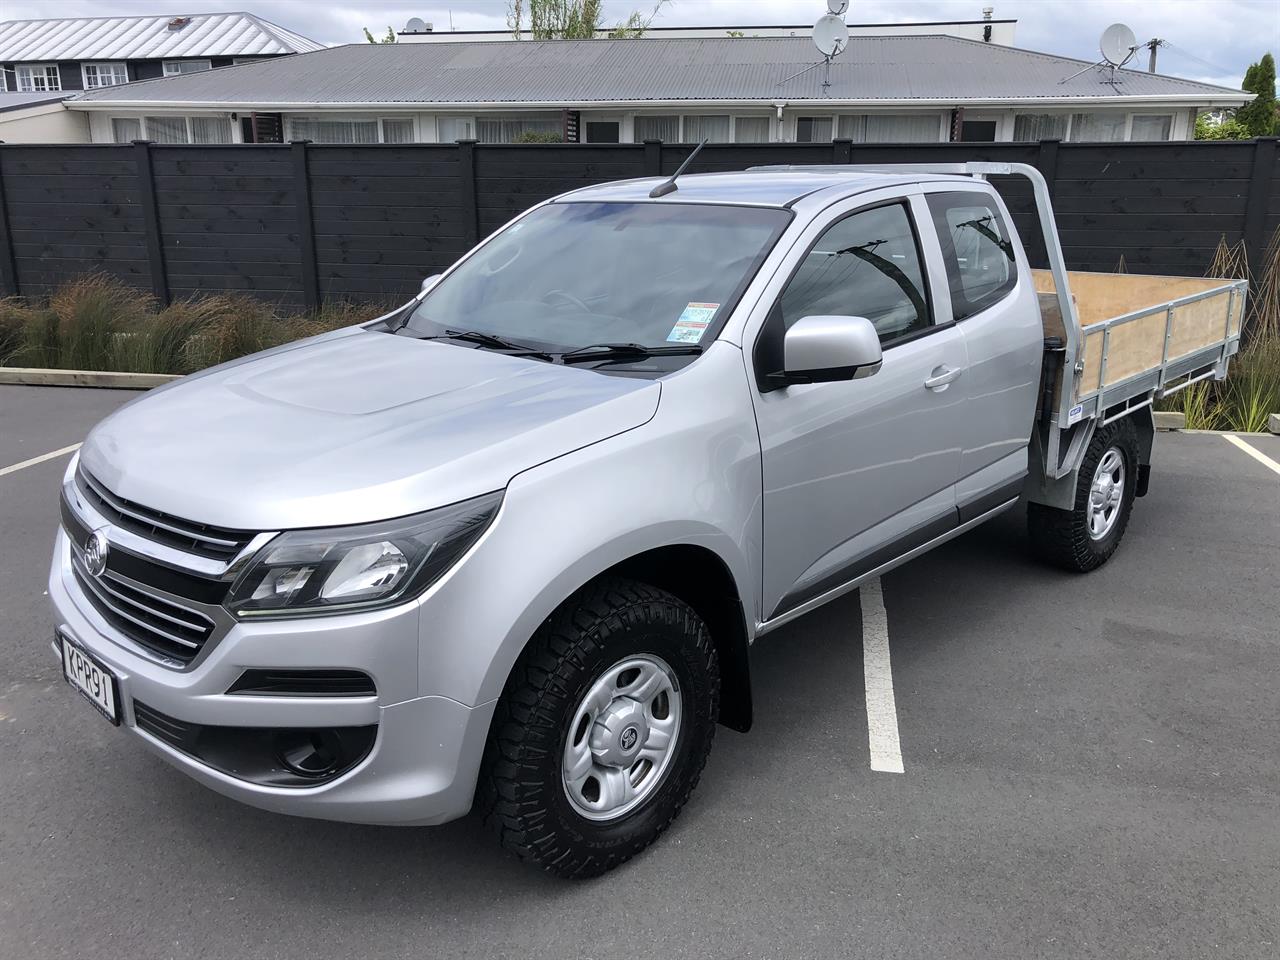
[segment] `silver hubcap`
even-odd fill
[[[681,696],[674,672],[664,660],[648,654],[628,657],[606,670],[587,692],[572,715],[562,760],[562,781],[566,795],[577,812],[590,820],[605,821],[622,817],[645,801],[662,781],[675,750],[681,720]]]
[[[1125,468],[1123,456],[1116,447],[1110,447],[1103,455],[1094,474],[1090,490],[1088,516],[1088,526],[1091,539],[1100,540],[1106,537],[1113,529],[1120,513],[1125,489]]]

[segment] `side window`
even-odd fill
[[[1008,231],[995,207],[981,193],[929,193],[927,201],[939,239],[947,272],[955,321],[960,321],[993,305],[1005,297],[1016,285],[1017,275],[1013,247]]]
[[[885,344],[925,328],[930,324],[930,313],[920,256],[909,214],[904,204],[895,204],[858,212],[833,224],[809,251],[777,303],[784,329],[808,315],[836,315],[863,316],[872,321]]]

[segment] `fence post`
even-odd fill
[[[311,189],[309,177],[308,150],[309,140],[290,141],[294,183],[295,205],[299,238],[299,251],[301,270],[301,283],[305,306],[308,312],[317,312],[320,307],[320,296]]]
[[[168,306],[171,302],[155,186],[151,150],[151,140],[134,140],[133,145],[145,227],[146,243],[153,294],[162,306]]]
[[[1263,270],[1262,260],[1267,244],[1265,232],[1269,193],[1275,168],[1277,137],[1257,138],[1254,144],[1253,158],[1243,230],[1243,234],[1251,282],[1257,284]]]
[[[659,139],[645,139],[644,144],[644,165],[645,175],[656,177],[662,175],[662,146],[663,142]]]
[[[2,165],[0,165],[0,271],[2,284],[0,288],[6,296],[16,296],[20,293],[15,254],[9,220],[3,177]]]
[[[1040,139],[1035,166],[1046,181],[1048,193],[1051,201],[1055,198],[1059,147],[1061,141],[1057,139]],[[1033,249],[1037,263],[1048,263],[1048,252],[1042,232],[1037,229],[1032,231]]]
[[[462,203],[465,245],[468,250],[479,242],[479,215],[478,192],[476,180],[476,149],[477,141],[473,139],[465,139],[456,141],[460,152],[459,161],[460,195]]]
[[[836,164],[848,164],[852,163],[852,139],[839,138],[832,141],[833,151],[833,155],[832,162]]]

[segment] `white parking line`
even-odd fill
[[[82,444],[78,443],[11,465],[0,469],[0,477],[37,464],[59,457],[77,450]]]
[[[890,658],[887,618],[879,577],[860,585],[860,591],[862,613],[865,693],[867,710],[871,769],[882,772],[904,773],[898,727]]]
[[[1256,449],[1235,435],[1229,434],[1224,434],[1225,439],[1274,472],[1280,475],[1280,464]]]

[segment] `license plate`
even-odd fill
[[[119,689],[117,679],[108,669],[64,635],[59,634],[65,679],[115,725],[119,725]]]

